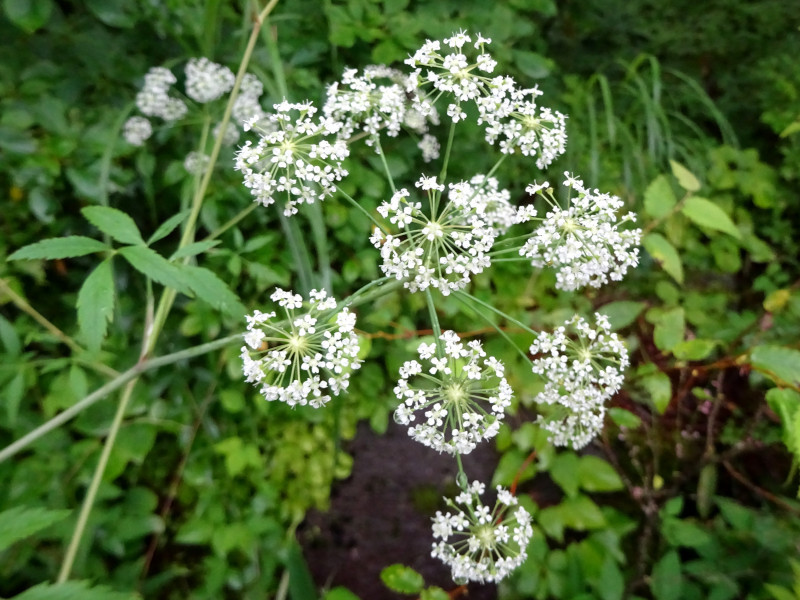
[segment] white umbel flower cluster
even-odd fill
[[[158,117],[168,122],[174,122],[184,117],[188,111],[188,107],[182,100],[169,96],[169,88],[178,81],[174,74],[168,69],[164,67],[152,67],[145,76],[143,87],[136,96],[136,104],[141,113],[150,117]]]
[[[478,34],[474,42],[471,36],[462,31],[440,42],[428,40],[415,54],[404,62],[415,69],[409,79],[408,91],[417,94],[420,89],[433,88],[425,95],[420,95],[416,108],[424,115],[440,97],[452,99],[445,112],[454,123],[468,118],[463,103],[475,103],[478,115],[478,123],[484,125],[486,142],[499,145],[501,152],[508,154],[519,152],[524,156],[535,157],[537,166],[543,169],[565,151],[566,140],[565,115],[537,105],[536,98],[542,94],[537,88],[519,88],[511,77],[493,74],[497,63],[485,49],[492,41]]]
[[[506,489],[498,485],[496,503],[492,509],[482,503],[480,497],[485,492],[485,484],[475,481],[463,492],[454,499],[444,498],[453,511],[442,514],[439,510],[433,519],[432,531],[434,539],[441,540],[433,543],[432,556],[440,559],[451,568],[453,580],[460,585],[472,580],[482,583],[500,581],[523,563],[527,557],[527,547],[533,535],[532,520],[530,514],[518,504],[518,500]]]
[[[555,407],[549,416],[539,418],[544,429],[550,433],[552,444],[580,449],[590,442],[602,428],[606,409],[605,404],[621,387],[623,380],[623,372],[630,363],[627,350],[617,335],[610,330],[610,324],[606,316],[596,313],[595,318],[597,328],[593,329],[586,320],[577,315],[551,333],[540,333],[529,349],[533,356],[532,371],[548,380],[543,391],[536,396],[535,402]]]
[[[243,336],[246,344],[240,349],[246,381],[260,386],[260,393],[269,401],[281,401],[291,406],[310,404],[315,409],[325,405],[330,399],[348,388],[350,373],[360,367],[358,338],[354,332],[356,317],[346,308],[333,315],[337,302],[324,291],[311,290],[308,302],[297,294],[278,288],[270,297],[281,308],[286,318],[278,319],[275,311],[264,313],[257,311],[247,317],[247,333]]]
[[[624,204],[618,197],[585,188],[582,181],[565,172],[566,179],[563,185],[577,192],[577,197],[570,198],[567,208],[561,208],[555,199],[548,183],[529,185],[527,191],[531,194],[538,194],[547,201],[551,208],[538,228],[520,249],[519,254],[530,259],[533,267],[556,266],[557,288],[567,291],[573,291],[588,285],[597,288],[611,280],[620,281],[629,268],[638,265],[641,229],[619,230],[619,225],[628,221],[635,222],[635,213],[627,213],[617,222],[617,212]],[[520,213],[520,221],[532,219]]]
[[[185,87],[187,96],[199,103],[203,104],[217,99],[232,90],[235,80],[235,76],[229,68],[211,61],[205,57],[189,59],[185,67],[185,74],[186,78]]]
[[[474,340],[465,345],[454,331],[446,331],[441,334],[444,356],[438,357],[436,343],[422,343],[417,350],[425,366],[416,360],[406,361],[400,370],[400,379],[393,391],[401,403],[394,413],[396,423],[409,426],[408,433],[415,440],[440,452],[451,454],[469,454],[481,440],[490,439],[497,434],[505,409],[510,405],[513,392],[505,377],[503,364],[493,357],[488,358],[479,341]]]
[[[445,295],[464,288],[470,281],[471,275],[479,273],[490,265],[488,253],[500,231],[494,226],[496,207],[507,196],[496,188],[496,180],[478,176],[471,181],[450,184],[447,204],[442,202],[441,194],[445,187],[437,182],[435,177],[422,177],[415,185],[428,193],[430,216],[423,212],[422,203],[411,199],[408,190],[401,189],[394,193],[390,201],[382,203],[376,210],[400,232],[387,234],[375,227],[370,240],[380,251],[383,261],[381,267],[384,274],[404,282],[404,286],[412,292],[435,287]]]
[[[138,116],[133,116],[126,121],[123,127],[123,138],[130,144],[136,146],[142,146],[146,140],[150,138],[152,134],[152,126],[149,120],[144,117]]]
[[[371,146],[375,144],[382,132],[391,137],[396,137],[403,126],[420,135],[427,133],[428,121],[438,123],[437,113],[432,108],[426,111],[427,117],[421,115],[413,106],[406,91],[408,87],[407,76],[397,70],[381,65],[372,65],[367,67],[360,73],[355,69],[348,69],[344,71],[341,81],[331,84],[327,90],[327,97],[322,114],[343,123],[338,136],[343,139],[349,138],[357,131],[362,130],[368,134],[366,143]],[[432,153],[428,147],[428,157]]]
[[[236,169],[244,173],[244,183],[250,190],[257,203],[268,206],[275,202],[277,197],[285,197],[284,214],[289,216],[298,213],[297,206],[323,200],[336,192],[336,183],[348,174],[341,162],[350,154],[345,142],[335,138],[343,124],[328,117],[314,119],[317,110],[310,102],[290,103],[285,101],[274,106],[275,112],[267,117],[268,125],[254,124],[262,135],[255,146],[248,140],[236,154]]]

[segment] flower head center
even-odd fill
[[[463,405],[467,402],[469,395],[463,384],[458,382],[454,382],[444,387],[444,396],[448,405]]]
[[[474,532],[474,536],[480,544],[483,549],[493,549],[495,545],[495,530],[493,525],[489,524],[485,524],[478,527]]]
[[[288,340],[288,345],[290,349],[293,354],[303,354],[307,348],[308,344],[306,338],[295,333]]]

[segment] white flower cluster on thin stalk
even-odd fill
[[[553,196],[553,191],[547,182],[528,186],[527,193],[540,195],[550,206],[550,210],[533,234],[519,250],[520,255],[529,258],[533,267],[556,267],[557,288],[567,291],[573,291],[586,286],[599,287],[611,280],[620,281],[630,267],[635,267],[638,263],[641,229],[620,230],[618,226],[628,221],[635,222],[635,213],[626,213],[618,222],[617,213],[624,204],[618,197],[585,188],[582,181],[565,172],[566,179],[563,185],[577,193],[577,197],[570,197],[567,208],[561,208]],[[534,216],[521,214],[518,221],[531,220]]]
[[[123,138],[132,145],[141,147],[152,134],[153,126],[147,117],[159,118],[168,123],[173,123],[186,117],[194,105],[210,103],[219,99],[232,90],[236,78],[231,70],[206,58],[191,58],[185,66],[185,95],[192,101],[187,104],[184,100],[170,95],[171,88],[177,81],[176,76],[166,67],[152,67],[145,76],[143,88],[136,95],[136,106],[144,116],[137,115],[129,118],[123,126]],[[229,122],[224,134],[222,145],[229,146],[235,144],[239,137],[239,128],[245,121],[263,119],[265,114],[258,101],[263,92],[263,86],[253,74],[246,74],[243,78],[239,93],[233,107],[233,116],[238,125]],[[186,156],[185,166],[189,172],[198,171],[189,167],[198,165],[197,156]],[[214,138],[219,132],[221,123],[217,123],[213,131]]]
[[[279,319],[275,311],[264,313],[257,311],[247,317],[247,332],[244,336],[245,344],[240,350],[246,381],[260,386],[260,393],[269,401],[282,401],[290,406],[307,405],[319,408],[348,388],[350,373],[360,367],[358,336],[354,332],[356,317],[346,307],[334,315],[332,311],[337,307],[337,302],[324,291],[311,290],[308,302],[298,294],[278,288],[270,297],[282,309],[283,317]]]
[[[454,331],[444,331],[441,336],[445,356],[438,357],[436,343],[422,343],[417,350],[421,361],[414,360],[406,361],[400,370],[400,378],[393,392],[401,403],[394,413],[396,423],[409,426],[408,433],[413,439],[435,450],[453,455],[470,453],[480,441],[494,437],[498,431],[506,408],[511,404],[512,390],[505,377],[503,364],[493,357],[487,356],[480,342],[475,339],[465,345]]]
[[[451,568],[453,580],[462,584],[469,581],[486,582],[500,581],[523,563],[527,557],[527,546],[533,534],[531,515],[518,504],[518,500],[505,488],[497,486],[497,499],[493,508],[483,504],[480,497],[485,492],[485,484],[475,480],[467,490],[456,496],[455,501],[449,498],[445,499],[453,512],[437,513],[433,520],[433,538],[441,541],[433,542],[432,557],[440,559]]]
[[[435,287],[444,295],[463,288],[469,283],[471,275],[480,273],[490,265],[488,253],[500,231],[495,226],[497,208],[506,196],[496,188],[496,180],[478,177],[469,182],[450,184],[447,204],[443,202],[441,195],[445,188],[433,177],[422,176],[415,186],[427,192],[430,216],[424,210],[421,202],[412,200],[408,189],[397,190],[389,201],[384,201],[376,210],[400,232],[386,234],[376,227],[369,241],[380,250],[383,261],[381,267],[384,274],[404,283],[404,287],[413,292]]]
[[[291,103],[285,101],[274,106],[275,112],[266,118],[271,127],[250,123],[245,127],[254,126],[262,135],[255,146],[248,140],[237,152],[235,165],[244,175],[244,183],[250,190],[256,201],[265,206],[273,204],[278,196],[285,199],[284,214],[288,216],[298,213],[297,206],[323,200],[336,192],[336,183],[348,174],[341,164],[349,154],[347,144],[335,137],[342,126],[341,122],[327,117],[315,118],[317,110],[310,102]]]
[[[130,144],[136,146],[142,146],[146,140],[150,138],[153,131],[151,123],[147,118],[139,116],[133,116],[126,121],[123,127],[123,138]]]
[[[438,124],[438,115],[432,107],[424,115],[412,107],[412,102],[407,92],[408,84],[408,77],[399,71],[382,65],[372,65],[367,67],[360,73],[355,69],[348,69],[344,71],[341,81],[331,84],[327,90],[327,98],[322,110],[324,115],[343,124],[338,136],[343,139],[350,138],[357,130],[362,130],[368,134],[366,141],[367,145],[374,146],[379,152],[379,136],[383,133],[390,137],[396,137],[403,126],[419,135],[427,134],[428,123]],[[434,158],[434,147],[428,140],[423,150],[424,156],[428,159]]]
[[[607,317],[598,313],[595,317],[596,329],[592,328],[585,319],[577,315],[551,333],[540,333],[529,349],[534,358],[532,362],[532,371],[546,379],[545,388],[534,398],[537,403],[553,406],[552,414],[539,418],[543,428],[549,432],[551,443],[560,446],[571,446],[577,450],[589,443],[602,428],[606,410],[605,403],[620,389],[623,382],[623,372],[629,364],[629,357],[625,346],[616,334],[611,332],[610,324]]]
[[[492,41],[478,34],[474,42],[471,36],[462,31],[440,42],[428,40],[415,54],[405,61],[414,71],[409,79],[408,91],[432,88],[427,94],[421,96],[416,107],[423,115],[441,96],[453,99],[445,112],[455,124],[468,116],[463,104],[473,103],[477,109],[478,123],[484,125],[486,142],[497,145],[504,154],[520,153],[525,156],[536,157],[537,166],[543,169],[565,151],[566,137],[565,116],[557,111],[537,105],[536,98],[542,94],[536,87],[527,89],[518,87],[511,77],[493,74],[497,63],[485,49]]]
[[[228,68],[202,57],[202,58],[190,58],[185,67],[186,82],[185,87],[187,96],[199,103],[203,104],[217,99],[231,90],[235,81],[235,77],[232,71]]]

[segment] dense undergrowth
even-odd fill
[[[619,2],[605,4],[543,0],[413,2],[408,0],[280,0],[258,35],[248,70],[264,84],[261,106],[268,112],[280,99],[318,101],[346,67],[400,63],[423,43],[464,29],[490,36],[495,59],[518,81],[540,86],[553,108],[569,115],[567,152],[541,174],[510,160],[499,170],[516,205],[531,202],[524,187],[536,177],[560,182],[564,171],[581,173],[588,185],[620,196],[643,230],[640,264],[623,281],[571,295],[557,289],[554,274],[504,262],[474,278],[474,294],[502,310],[498,333],[452,296],[436,306],[450,328],[483,336],[485,347],[502,360],[517,398],[494,443],[499,457],[491,484],[511,488],[534,517],[527,562],[496,587],[498,598],[794,599],[800,591],[800,506],[795,468],[800,452],[800,125],[799,13],[786,2]],[[211,151],[213,136],[202,119],[225,106],[223,97],[183,127],[159,128],[141,149],[125,143],[122,133],[144,74],[153,66],[182,67],[188,58],[204,56],[237,70],[260,6],[209,0],[155,2],[15,0],[2,4],[0,64],[0,189],[4,193],[0,242],[0,596],[11,598],[112,597],[349,599],[358,591],[311,579],[295,534],[310,509],[326,510],[333,486],[352,472],[347,446],[362,421],[381,434],[392,418],[397,370],[432,330],[424,300],[393,292],[358,317],[365,361],[346,394],[325,410],[266,402],[242,378],[238,343],[224,339],[244,330],[244,313],[263,307],[274,288],[305,287],[319,276],[341,298],[380,277],[380,258],[367,237],[368,219],[337,200],[322,202],[318,217],[330,236],[328,271],[302,272],[296,243],[278,211],[257,208],[232,166],[237,145],[222,148],[196,221],[197,245],[186,251],[183,234],[202,179],[186,171],[183,159],[193,150]],[[602,434],[582,452],[553,447],[537,424],[535,398],[544,384],[503,338],[524,339],[517,321],[536,331],[557,327],[574,313],[604,313],[632,356],[624,388],[612,398]],[[372,211],[392,194],[377,156],[349,160],[342,189]],[[13,252],[43,239],[90,236],[106,254],[8,260]],[[465,590],[451,582],[425,582],[414,572],[397,565],[383,573],[387,587],[417,598],[459,597]],[[412,141],[389,138],[383,146],[391,173],[412,180],[425,168]],[[159,255],[185,261],[196,277],[172,294],[173,309],[156,310],[177,273],[138,250],[138,235]],[[469,177],[481,167],[486,147],[467,124],[460,160],[449,167],[454,178]],[[102,227],[104,206],[129,214],[136,234]],[[74,533],[100,460],[106,462],[82,535]],[[93,292],[114,302],[95,302],[80,291],[101,267],[108,285]],[[119,414],[123,385],[107,395],[94,393],[129,369],[131,385]],[[140,331],[156,322],[160,338],[143,341]],[[117,438],[103,459],[104,440],[113,429]]]

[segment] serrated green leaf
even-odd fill
[[[353,592],[346,588],[341,586],[338,586],[329,590],[328,590],[322,600],[360,600],[359,596],[355,595]]]
[[[40,259],[50,260],[77,257],[110,249],[108,246],[97,240],[83,236],[67,236],[67,237],[47,239],[20,248],[9,256],[7,260]]]
[[[99,264],[85,280],[78,294],[77,303],[77,316],[81,337],[86,343],[90,350],[99,350],[106,335],[107,327],[113,317],[115,294],[111,258],[109,258]]]
[[[662,557],[654,567],[650,583],[651,589],[656,600],[679,600],[681,597],[682,577],[680,560],[676,551],[670,551]]]
[[[624,427],[630,429],[637,429],[641,424],[641,419],[633,413],[625,409],[617,407],[610,407],[608,410],[609,415],[614,423],[621,427]]]
[[[696,339],[681,341],[672,348],[672,352],[677,359],[684,360],[701,360],[706,358],[712,353],[718,342],[711,340],[697,338]]]
[[[625,584],[624,578],[619,567],[610,555],[606,555],[600,573],[598,580],[597,591],[601,600],[620,600],[623,596]]]
[[[549,469],[549,473],[554,482],[559,485],[564,492],[568,497],[573,497],[577,495],[579,487],[579,457],[573,452],[562,452],[555,457]]]
[[[92,587],[90,583],[85,581],[68,581],[59,584],[42,583],[13,597],[13,600],[133,600],[139,596],[131,593],[118,592],[104,586],[98,586]]]
[[[642,377],[639,381],[640,385],[648,392],[652,404],[659,414],[663,414],[671,401],[672,395],[671,381],[665,373],[659,371]]]
[[[800,385],[800,351],[790,348],[766,345],[756,347],[751,351],[750,358],[751,363],[773,379],[778,378],[777,383],[788,383],[794,385]]]
[[[242,317],[247,311],[234,292],[218,277],[208,269],[196,266],[184,266],[181,270],[183,279],[199,299],[210,304],[215,308],[233,317]]]
[[[26,507],[19,506],[0,512],[0,553],[15,543],[66,518],[72,512],[68,510],[50,510],[39,507]]]
[[[738,239],[741,239],[741,233],[728,215],[717,205],[711,201],[705,198],[697,196],[691,196],[685,202],[681,209],[682,213],[693,222],[698,225],[706,228],[724,232]]]
[[[701,547],[713,542],[713,537],[705,530],[690,520],[686,520],[674,518],[666,518],[661,525],[661,531],[667,541],[673,546],[677,546],[695,548]]]
[[[147,241],[148,246],[159,240],[163,239],[167,236],[186,219],[190,211],[188,210],[184,210],[174,215],[160,225]]]
[[[154,281],[192,297],[192,289],[186,283],[183,270],[170,262],[152,249],[142,245],[128,246],[119,249],[119,253],[124,257],[131,266]]]
[[[644,207],[646,214],[656,219],[666,216],[674,207],[677,201],[668,178],[664,175],[659,175],[647,187],[644,194]]]
[[[420,600],[450,600],[451,596],[447,592],[441,588],[436,586],[432,586],[423,590],[420,594]]]
[[[608,492],[617,491],[623,489],[624,485],[618,474],[608,462],[598,457],[590,455],[585,455],[580,458],[580,462],[578,466],[578,478],[581,488],[590,492]]]
[[[384,568],[380,574],[381,580],[390,590],[404,594],[419,594],[424,586],[424,579],[418,572],[411,568],[401,564],[394,564]]]
[[[684,337],[685,322],[684,309],[681,307],[676,307],[663,312],[656,322],[654,330],[654,343],[659,350],[666,352],[671,351]]]
[[[33,33],[47,23],[52,12],[54,4],[52,0],[3,0],[3,9],[8,19],[15,25],[27,33]]]
[[[647,251],[662,267],[672,278],[680,284],[683,284],[683,272],[682,263],[679,255],[674,246],[667,241],[663,236],[657,233],[650,233],[644,237],[642,244]]]
[[[701,186],[699,180],[687,169],[681,164],[673,160],[669,160],[673,174],[676,178],[680,186],[687,191],[692,192],[698,191]]]
[[[103,232],[115,239],[123,243],[132,244],[145,244],[143,240],[137,226],[131,217],[125,213],[117,209],[103,206],[89,206],[83,208],[81,211],[85,218]]]
[[[646,305],[644,302],[630,301],[616,301],[607,304],[598,309],[598,312],[608,317],[612,331],[616,331],[629,325],[635,321]]]
[[[170,258],[170,260],[196,255],[205,252],[211,248],[217,246],[220,242],[220,240],[210,240],[206,241],[201,241],[195,242],[177,250]]]
[[[3,344],[6,353],[12,358],[16,358],[21,354],[22,346],[18,335],[14,327],[11,322],[1,315],[0,316],[0,340]]]
[[[766,392],[766,399],[769,406],[780,418],[783,429],[783,440],[785,445],[790,449],[796,445],[795,439],[800,438],[800,430],[796,429],[796,421],[800,413],[800,393],[788,388],[772,388]]]
[[[316,587],[305,559],[303,555],[302,550],[298,544],[293,543],[289,549],[287,561],[287,569],[289,573],[289,595],[292,600],[302,600],[318,598]]]
[[[607,525],[605,517],[599,507],[588,496],[580,495],[574,498],[566,498],[559,506],[561,517],[565,526],[573,529],[582,531],[586,530],[599,529]]]

